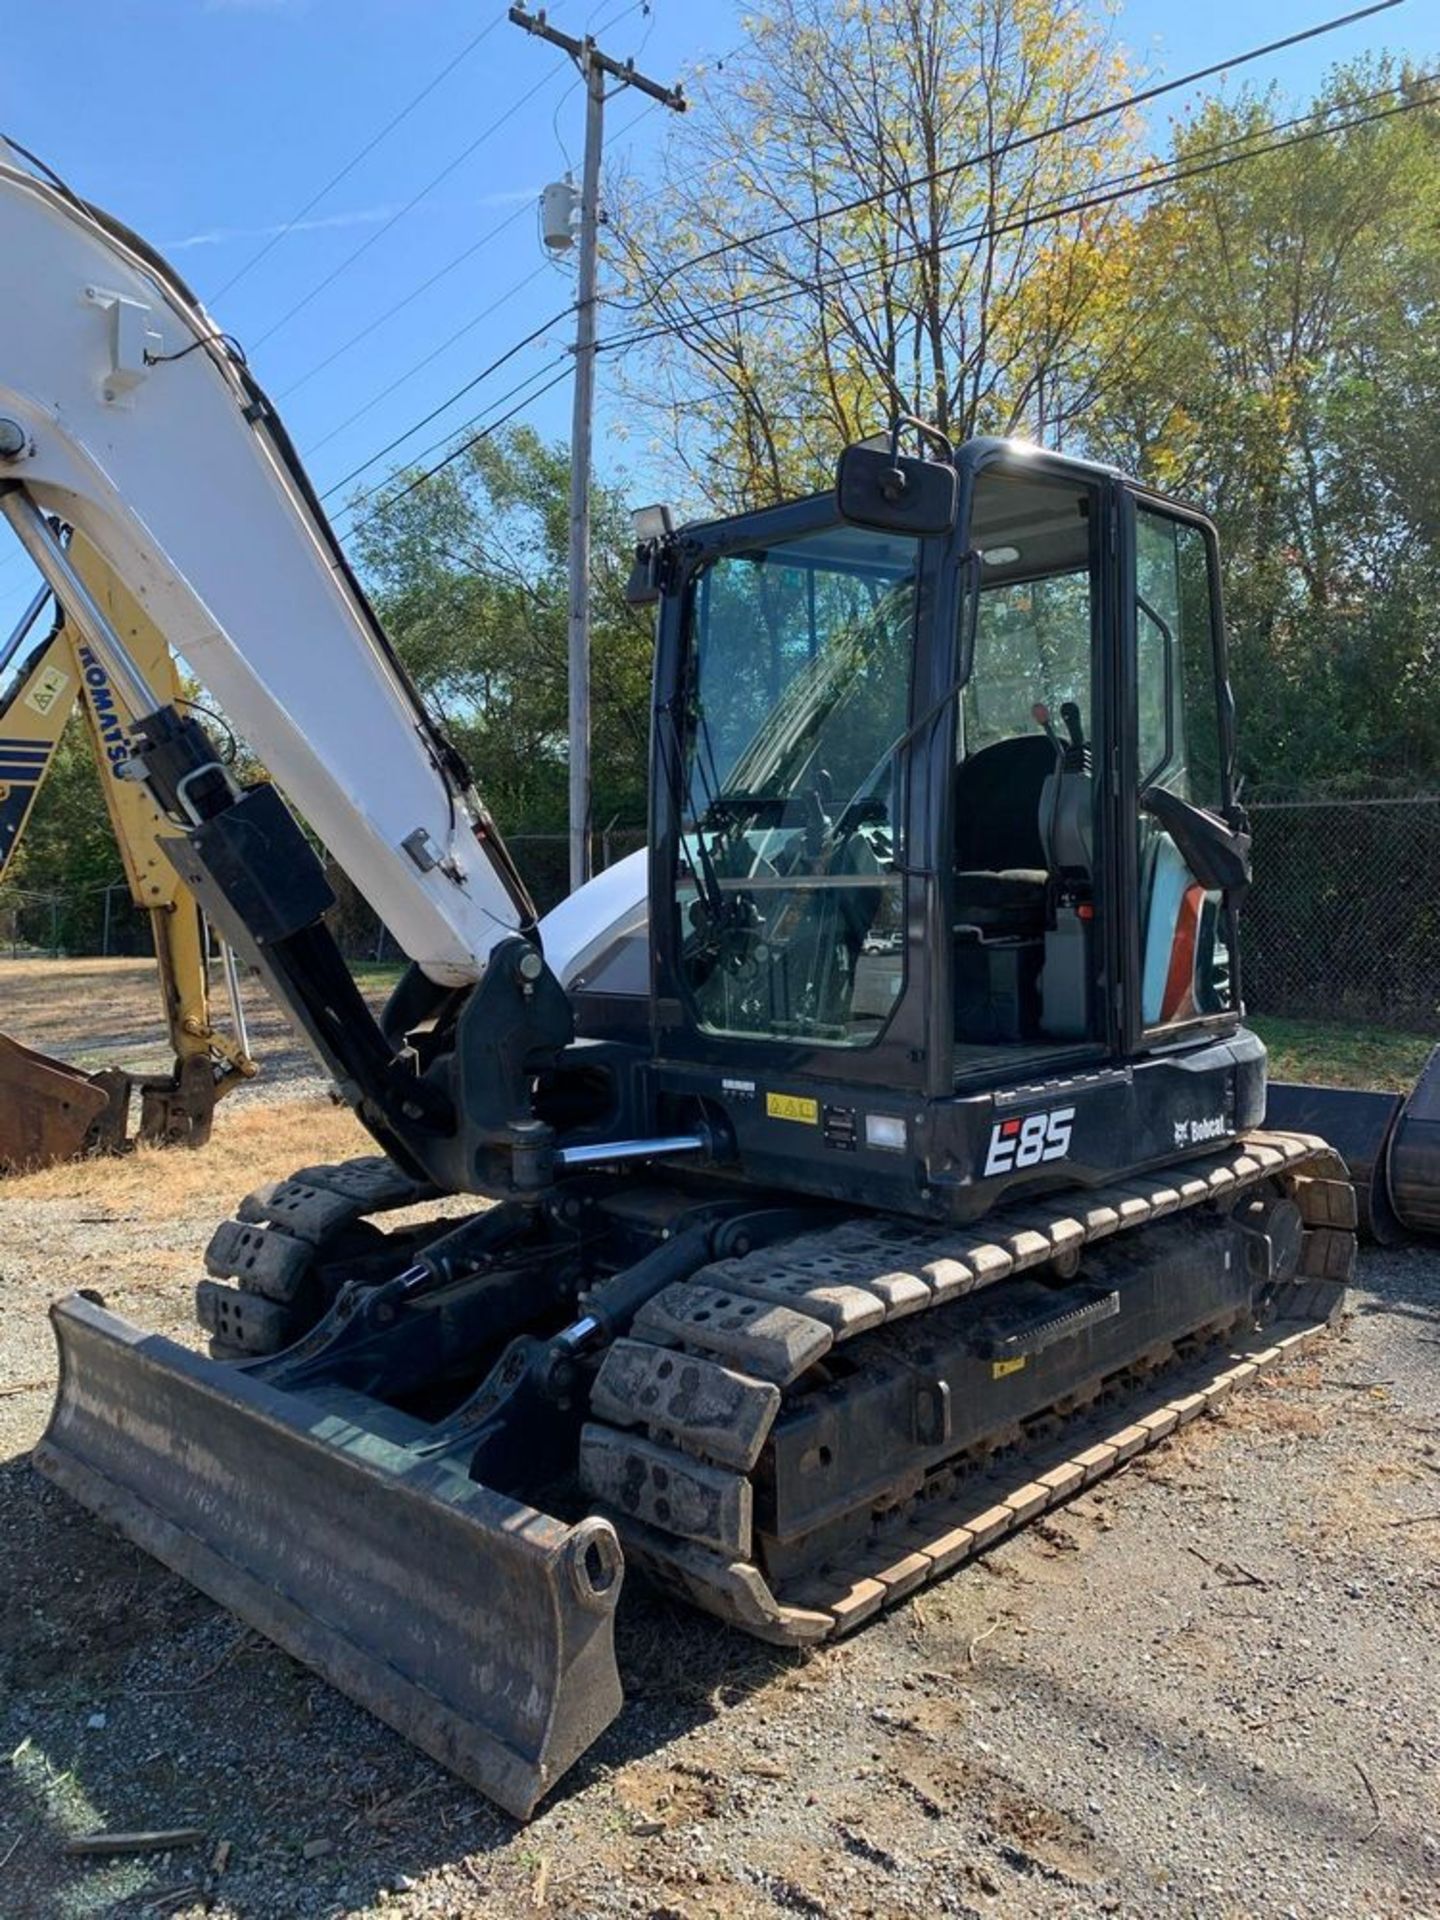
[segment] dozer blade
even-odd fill
[[[1402,1225],[1412,1233],[1440,1236],[1440,1046],[1435,1047],[1399,1114],[1391,1138],[1388,1170],[1390,1193],[1395,1212]]]
[[[117,1091],[105,1077],[94,1077],[0,1034],[0,1169],[22,1171],[77,1157],[85,1148],[96,1125],[115,1102]],[[129,1081],[125,1081],[124,1096],[128,1106]]]
[[[1317,1087],[1293,1080],[1272,1080],[1266,1091],[1265,1125],[1289,1133],[1312,1133],[1327,1141],[1345,1160],[1360,1217],[1360,1231],[1381,1247],[1393,1246],[1402,1236],[1390,1195],[1389,1162],[1391,1141],[1404,1099],[1399,1093],[1377,1093],[1359,1087]]]
[[[517,1817],[522,1818],[614,1718],[623,1703],[612,1637],[623,1564],[615,1531],[599,1518],[569,1526],[475,1482],[449,1460],[431,1459],[352,1419],[132,1326],[89,1296],[74,1293],[51,1307],[61,1366],[56,1405],[35,1457],[40,1472]]]

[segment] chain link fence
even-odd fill
[[[49,890],[0,885],[0,954],[11,957],[152,956],[154,951],[149,913],[135,908],[123,877],[84,889]],[[340,869],[330,865],[326,872],[337,898],[329,923],[345,957],[352,962],[400,964],[404,957],[362,893]],[[568,893],[569,842],[565,833],[518,834],[507,836],[507,844],[542,914]],[[644,828],[612,828],[594,836],[592,860],[597,872],[646,844]]]
[[[1241,926],[1247,1003],[1257,1013],[1440,1031],[1440,794],[1386,799],[1315,798],[1252,803],[1255,884],[1244,906]],[[123,880],[72,893],[0,887],[0,954],[147,955],[153,952],[148,915],[134,909]],[[332,867],[329,874],[338,899],[330,921],[343,952],[352,961],[398,964],[402,956],[372,908],[345,875]],[[542,913],[562,899],[568,888],[568,839],[563,833],[509,835],[513,855]],[[644,845],[643,828],[615,828],[595,837],[593,856],[597,871]]]
[[[1327,797],[1250,803],[1255,881],[1240,918],[1246,1001],[1254,1012],[1434,1032],[1440,1027],[1440,794],[1395,798],[1362,799]]]
[[[135,909],[125,879],[80,889],[54,890],[9,886],[0,887],[0,952],[12,958],[68,955],[151,956],[154,952],[148,915]]]

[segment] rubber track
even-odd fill
[[[196,1320],[212,1337],[212,1354],[218,1358],[248,1358],[280,1350],[304,1332],[319,1310],[313,1304],[307,1316],[300,1305],[309,1276],[351,1226],[373,1214],[405,1207],[430,1197],[433,1190],[409,1178],[384,1155],[366,1155],[338,1164],[309,1165],[253,1191],[240,1202],[235,1218],[215,1228],[204,1257],[208,1278],[196,1286]]]
[[[648,1304],[602,1365],[581,1445],[581,1482],[618,1529],[627,1554],[664,1587],[758,1637],[781,1644],[809,1644],[842,1634],[965,1562],[1158,1442],[1321,1335],[1339,1313],[1355,1258],[1355,1204],[1344,1163],[1325,1143],[1308,1135],[1256,1133],[1218,1153],[1115,1185],[995,1213],[970,1230],[927,1231],[906,1223],[857,1221],[738,1261],[719,1262]],[[1296,1200],[1304,1228],[1297,1280],[1276,1290],[1274,1320],[1220,1353],[1180,1351],[1163,1371],[1165,1399],[1137,1418],[1094,1412],[1066,1415],[1064,1436],[1003,1469],[979,1471],[944,1499],[917,1499],[909,1518],[886,1528],[862,1555],[827,1577],[812,1577],[777,1596],[749,1552],[753,1490],[732,1446],[715,1447],[715,1424],[736,1407],[748,1422],[738,1456],[753,1468],[781,1404],[781,1390],[833,1346],[1077,1251],[1085,1245],[1210,1202],[1229,1209],[1241,1194],[1273,1180]],[[761,1365],[744,1367],[747,1341]]]

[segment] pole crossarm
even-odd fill
[[[624,86],[633,87],[662,104],[676,111],[685,112],[688,106],[681,84],[669,88],[637,71],[633,58],[621,62],[600,50],[591,36],[578,37],[567,34],[549,24],[544,8],[531,15],[524,6],[514,5],[508,10],[510,22],[560,48],[580,65],[583,73],[590,66],[617,80]]]

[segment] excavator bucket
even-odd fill
[[[89,1148],[114,1149],[124,1142],[130,1085],[126,1075],[110,1073],[90,1075],[0,1034],[0,1169],[22,1171],[73,1158]]]
[[[1397,1118],[1391,1142],[1388,1170],[1392,1202],[1399,1220],[1413,1233],[1440,1236],[1440,1046],[1435,1047]]]
[[[601,1518],[567,1525],[471,1480],[452,1459],[427,1457],[404,1419],[357,1394],[311,1400],[127,1324],[88,1294],[71,1294],[50,1310],[59,1348],[60,1380],[54,1413],[34,1458],[41,1472],[134,1541],[521,1819],[612,1720],[623,1704],[612,1637],[623,1566],[617,1535]]]

